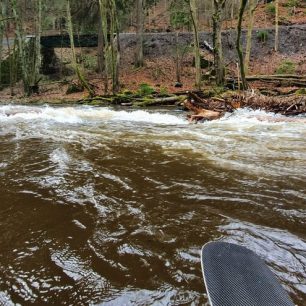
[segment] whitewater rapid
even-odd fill
[[[184,112],[177,111],[115,110],[110,108],[90,107],[40,107],[5,105],[0,107],[0,121],[1,133],[14,132],[16,137],[40,137],[69,142],[80,141],[83,145],[92,141],[94,146],[103,146],[103,140],[115,137],[114,141],[131,142],[157,143],[166,153],[174,156],[183,152],[193,156],[193,158],[209,160],[220,167],[253,173],[255,175],[296,175],[304,178],[306,174],[306,124],[303,117],[289,118],[258,110],[241,109],[218,120],[197,124],[190,124],[187,120]],[[273,163],[268,161],[274,159]],[[99,137],[103,137],[98,142]],[[75,129],[78,125],[79,129]]]

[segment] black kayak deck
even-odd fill
[[[209,242],[202,249],[202,267],[205,284],[210,302],[212,306],[295,306],[287,293],[267,266],[262,259],[249,249],[235,244],[223,242]]]

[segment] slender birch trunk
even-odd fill
[[[196,77],[196,81],[195,85],[197,89],[201,89],[201,83],[202,79],[201,72],[201,65],[200,50],[199,35],[198,31],[197,6],[197,0],[190,0],[190,13],[192,21],[193,30],[194,36],[194,53],[195,59]]]

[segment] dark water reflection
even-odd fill
[[[85,305],[90,304],[113,305],[203,305],[207,301],[202,279],[199,254],[202,245],[210,240],[221,239],[247,246],[265,259],[297,304],[306,304],[306,203],[305,199],[306,159],[306,127],[300,123],[273,123],[256,121],[254,112],[241,112],[222,121],[194,126],[187,125],[180,113],[166,113],[128,112],[86,108],[40,108],[1,106],[0,111],[0,187],[0,304],[11,305],[16,303],[25,304]]]

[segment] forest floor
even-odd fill
[[[178,92],[193,90],[195,86],[195,69],[192,64],[193,58],[192,52],[186,55],[182,63],[181,79],[182,87],[179,88],[175,87],[176,81],[176,65],[174,57],[168,54],[156,56],[148,55],[146,56],[144,68],[135,68],[133,64],[134,52],[134,48],[127,48],[124,53],[121,60],[120,78],[121,92],[130,91],[137,92],[142,84],[146,84],[155,91],[165,94],[174,94]],[[87,92],[79,92],[67,94],[67,89],[72,82],[78,83],[71,66],[69,49],[57,50],[58,55],[64,63],[63,68],[66,75],[53,78],[44,77],[40,84],[40,94],[32,96],[31,100],[38,100],[73,101],[80,100],[88,96]],[[277,53],[273,51],[258,58],[254,57],[250,64],[249,75],[274,75],[284,64],[289,63],[289,67],[292,74],[301,75],[306,75],[306,50],[302,50],[298,53],[288,54]],[[85,63],[80,63],[83,65],[85,73],[89,82],[95,89],[97,95],[101,95],[105,94],[103,82],[100,74],[95,71],[96,59],[96,51],[91,49],[81,50],[85,58]],[[14,89],[14,97],[12,97],[9,88],[1,90],[1,100],[19,99],[23,99],[23,93],[21,81]],[[264,87],[271,90],[275,85],[261,82],[253,82],[249,84],[252,89],[259,89]],[[230,63],[227,67],[227,72],[229,76],[237,76],[237,69],[235,63]],[[210,89],[214,87],[213,82],[203,81],[203,89]],[[298,87],[279,87],[279,91],[289,92]],[[203,74],[207,73],[207,70],[203,69]]]
[[[279,0],[279,7],[280,25],[300,25],[306,23],[306,6],[305,1],[285,0]],[[148,16],[145,27],[148,32],[163,32],[166,30],[171,31],[175,30],[170,26],[170,13],[168,7],[161,1],[157,2],[157,4],[148,12]],[[256,8],[254,20],[254,27],[260,29],[271,28],[275,23],[275,17],[274,13],[273,2],[265,4],[265,1],[260,1]],[[199,28],[200,31],[210,31],[211,27],[210,21],[212,13],[211,8],[199,11],[199,19],[200,23]],[[237,20],[228,19],[223,21],[223,29],[225,30],[237,28]],[[243,27],[247,28],[249,20],[248,12],[246,11],[243,21]],[[135,28],[131,26],[128,30],[135,31]],[[180,30],[191,30],[187,28],[181,28]],[[227,6],[225,9],[230,9]]]

